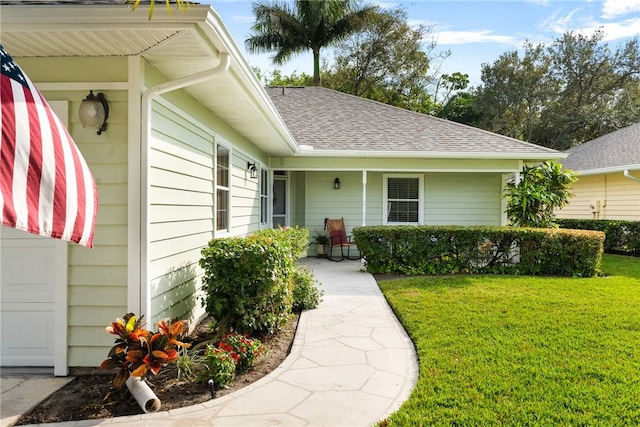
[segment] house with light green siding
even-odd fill
[[[0,229],[1,282],[1,330],[0,358],[3,366],[52,366],[56,375],[67,375],[70,368],[97,366],[106,356],[113,339],[103,328],[129,311],[144,315],[150,324],[167,317],[198,320],[204,313],[199,300],[203,270],[199,267],[200,252],[211,238],[246,235],[258,229],[284,225],[296,225],[320,231],[325,217],[344,217],[347,227],[382,224],[505,224],[501,194],[507,174],[517,174],[524,163],[564,157],[562,153],[476,129],[320,88],[262,88],[246,59],[213,7],[193,4],[184,14],[175,13],[170,17],[159,8],[150,21],[144,4],[135,13],[110,0],[68,0],[62,1],[2,0],[0,42],[44,95],[67,126],[94,175],[99,190],[99,209],[93,250],[4,228]],[[78,117],[79,105],[91,90],[105,95],[110,111],[105,132],[83,128]]]

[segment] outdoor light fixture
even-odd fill
[[[336,189],[340,189],[340,181],[338,177],[336,177],[334,181],[334,183],[333,188]]]
[[[258,177],[258,170],[256,166],[256,163],[247,162],[247,170],[250,171],[250,178],[253,179],[257,179]]]
[[[96,97],[93,93],[92,89],[89,95],[82,101],[79,110],[79,118],[81,123],[84,128],[98,128],[97,134],[100,135],[106,130],[107,124],[106,122],[109,115],[109,109],[108,104],[103,93],[98,93]]]

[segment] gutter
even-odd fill
[[[635,176],[631,175],[630,170],[626,169],[625,169],[623,173],[623,175],[627,178],[637,182],[640,182],[640,178]]]
[[[302,145],[300,150],[294,157],[333,157],[378,158],[404,158],[408,157],[413,158],[442,159],[497,159],[520,160],[543,160],[562,159],[566,158],[568,154],[559,152],[553,153],[503,153],[481,152],[454,152],[432,151],[376,151],[354,150],[330,150],[314,149],[308,146]]]
[[[291,154],[297,154],[300,149],[289,129],[259,80],[255,76],[252,69],[243,52],[239,47],[231,35],[217,11],[212,6],[208,6],[208,15],[205,23],[201,25],[202,30],[206,32],[213,30],[222,43],[223,49],[229,52],[236,60],[235,64],[238,65],[237,74],[235,67],[232,71],[244,87],[247,88],[247,94],[251,96],[259,107],[260,111],[267,120],[272,122],[277,131],[286,143]]]
[[[636,170],[640,169],[640,164],[630,164],[628,165],[624,165],[609,167],[593,169],[586,169],[582,170],[572,169],[576,172],[580,174],[580,176],[584,176],[604,174],[619,173],[624,173],[626,169],[628,171]]]
[[[149,322],[151,318],[150,308],[151,304],[148,279],[149,267],[149,243],[147,227],[149,214],[149,157],[151,134],[152,130],[150,118],[153,98],[168,92],[180,89],[209,80],[220,74],[228,71],[230,63],[230,57],[228,53],[220,52],[220,62],[216,67],[171,81],[162,83],[146,89],[143,93],[141,99],[141,124],[140,132],[141,136],[140,161],[140,222],[141,226],[140,262],[141,269],[140,274],[141,293],[140,298],[140,315],[144,314]]]

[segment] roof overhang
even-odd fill
[[[3,5],[0,20],[2,45],[16,59],[23,57],[76,57],[141,56],[148,64],[171,81],[213,69],[220,63],[221,52],[230,54],[230,63],[228,71],[204,82],[185,87],[184,91],[267,154],[273,156],[287,156],[298,152],[297,144],[218,14],[209,5],[190,5],[183,14],[175,12],[170,16],[162,9],[157,9],[150,21],[148,6],[140,6],[134,13],[124,5]]]
[[[603,174],[622,173],[626,171],[636,171],[640,170],[640,164],[630,164],[632,165],[614,166],[616,167],[603,168],[584,170],[575,170],[580,176],[599,175]]]
[[[491,159],[514,160],[533,161],[554,160],[563,159],[569,156],[565,153],[560,152],[538,153],[512,153],[490,152],[464,152],[420,151],[373,151],[351,150],[320,150],[302,145],[295,157],[325,157],[329,158],[333,157],[370,158],[414,158],[437,159]]]

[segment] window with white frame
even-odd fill
[[[266,226],[268,223],[268,200],[269,176],[268,172],[265,168],[261,168],[260,183],[260,221],[261,225]]]
[[[383,216],[383,224],[422,224],[423,220],[424,191],[423,190],[423,175],[419,174],[403,174],[401,175],[384,175],[383,204],[384,209]]]
[[[230,195],[230,150],[221,144],[217,144],[216,149],[216,231],[229,231]]]

